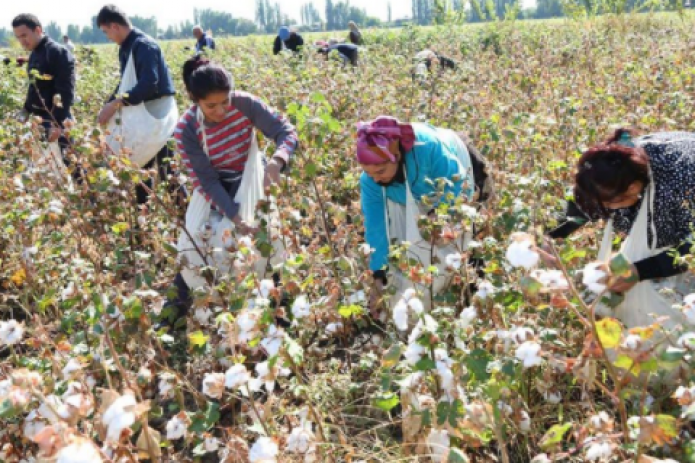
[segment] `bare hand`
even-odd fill
[[[106,125],[113,117],[116,113],[120,106],[120,100],[114,100],[104,105],[104,106],[100,112],[97,120],[100,125]]]
[[[608,286],[608,290],[615,293],[624,293],[632,289],[639,281],[639,274],[634,264],[630,264],[630,275],[626,277],[622,277],[618,279]]]
[[[52,143],[58,140],[62,134],[62,130],[59,128],[52,128],[49,130],[48,137],[48,143]]]
[[[249,225],[245,222],[238,216],[233,219],[234,225],[235,223],[236,232],[242,236],[253,235],[257,233],[259,229],[258,227],[254,227]]]
[[[544,263],[549,267],[555,268],[559,268],[560,261],[554,256],[550,243],[549,238],[545,238],[542,246],[537,249],[539,255]]]
[[[272,185],[280,183],[280,173],[284,165],[283,161],[276,158],[272,158],[268,163],[265,170],[264,183],[264,188],[266,189]]]

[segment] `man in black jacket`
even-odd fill
[[[67,49],[44,34],[41,23],[33,14],[22,14],[14,18],[12,25],[15,36],[23,48],[31,53],[28,63],[28,73],[31,80],[24,106],[26,112],[33,115],[40,116],[46,129],[46,135],[49,142],[59,141],[63,150],[69,143],[63,135],[64,122],[72,118],[70,110],[75,98],[75,68],[74,57]]]
[[[301,35],[296,32],[292,31],[286,26],[282,26],[279,30],[278,35],[275,40],[273,50],[274,55],[278,55],[283,49],[291,50],[292,52],[297,53],[301,51],[304,45],[304,41]]]
[[[114,93],[111,98],[103,107],[98,116],[98,122],[103,125],[107,124],[114,116],[122,105],[134,105],[163,98],[173,98],[175,91],[170,72],[159,45],[150,37],[134,27],[124,12],[114,5],[107,5],[101,9],[96,19],[97,26],[102,30],[109,40],[119,45],[119,56],[121,76],[122,76],[132,53],[137,79],[137,84],[122,95],[118,95],[118,88]],[[143,168],[148,169],[158,165],[160,177],[166,178],[169,172],[167,160],[173,156],[166,143],[157,155],[147,164]],[[147,190],[138,185],[136,191],[138,204],[145,204],[149,198]]]

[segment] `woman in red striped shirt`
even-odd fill
[[[239,205],[234,199],[239,188],[254,134],[256,129],[275,142],[276,151],[265,165],[265,187],[278,182],[282,171],[286,168],[298,142],[296,130],[284,116],[264,103],[257,97],[248,93],[234,90],[233,77],[223,68],[197,55],[184,64],[183,79],[188,93],[194,104],[184,113],[175,130],[177,146],[194,187],[210,202],[213,213],[223,215],[234,223],[240,233],[245,235],[252,229],[239,218]],[[172,303],[185,312],[190,302],[188,287],[180,273],[174,282],[179,291],[179,298]]]

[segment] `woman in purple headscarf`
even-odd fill
[[[370,268],[374,276],[374,289],[371,302],[373,314],[384,285],[388,268],[389,240],[404,241],[406,233],[394,217],[404,217],[408,187],[415,201],[419,202],[425,197],[438,194],[437,179],[447,179],[443,194],[453,193],[454,198],[465,194],[470,203],[485,201],[491,192],[491,183],[486,170],[486,162],[464,134],[422,123],[402,123],[392,117],[382,116],[373,121],[359,124],[357,136],[357,159],[364,171],[360,180],[362,210],[365,218],[365,237],[368,245],[373,249],[370,259]]]

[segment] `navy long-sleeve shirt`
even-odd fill
[[[138,82],[136,86],[126,91],[127,97],[122,98],[124,102],[130,105],[135,105],[160,98],[164,96],[175,94],[175,90],[169,69],[159,46],[153,38],[134,28],[120,47],[119,51],[120,71],[122,76],[132,52]],[[118,93],[118,88],[112,98]]]
[[[32,81],[27,94],[24,107],[27,112],[42,117],[45,122],[56,122],[62,126],[63,121],[71,117],[70,110],[75,98],[75,64],[73,55],[63,46],[45,36],[31,53],[28,64],[28,70],[30,77],[35,69],[41,76],[35,78],[31,77]],[[55,96],[60,96],[60,105],[55,104]]]

